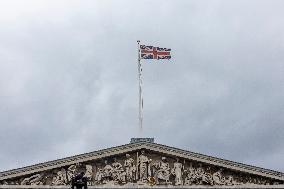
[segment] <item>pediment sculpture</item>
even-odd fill
[[[10,176],[10,178],[0,180],[0,184],[5,185],[52,185],[56,186],[65,185],[69,185],[74,175],[83,171],[88,181],[88,186],[105,186],[137,185],[148,185],[152,186],[156,185],[169,186],[199,186],[203,185],[208,186],[227,186],[260,185],[284,185],[284,178],[280,177],[273,177],[252,172],[238,170],[228,166],[220,166],[213,162],[207,161],[200,161],[197,159],[178,156],[173,153],[159,152],[152,149],[142,148],[136,150],[130,150],[121,154],[117,149],[117,154],[93,159],[89,158],[84,161],[69,165],[65,165],[60,167],[48,169],[31,174],[20,176]]]

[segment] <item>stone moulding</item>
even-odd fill
[[[102,158],[106,156],[116,155],[127,152],[130,150],[138,150],[144,147],[138,144],[128,144],[126,145],[125,145],[109,148],[102,150],[97,151],[78,155],[69,157],[47,162],[34,165],[16,169],[11,170],[2,172],[0,172],[0,181],[14,177],[35,173],[52,169],[64,166],[66,166],[86,161],[98,159]]]
[[[136,188],[143,189],[141,188],[148,189],[146,188],[153,189],[167,189],[171,188],[176,189],[180,188],[183,189],[284,189],[284,185],[263,185],[265,186],[259,185],[254,185],[250,186],[216,186],[212,187],[206,186],[156,186],[150,187],[140,186],[108,186],[89,186],[88,189],[107,189],[105,188],[112,189],[121,189],[119,188],[130,189]],[[70,189],[70,186],[50,186],[46,185],[42,186],[24,185],[14,185],[16,186],[10,185],[0,185],[0,189]]]

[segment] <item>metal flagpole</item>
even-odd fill
[[[142,89],[142,66],[140,60],[141,60],[140,51],[140,40],[137,41],[138,47],[138,71],[139,87],[139,127],[140,133],[142,136],[143,129],[142,125],[143,121],[143,106]]]

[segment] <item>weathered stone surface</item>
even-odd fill
[[[257,188],[261,187],[272,188],[281,188],[284,183],[284,174],[279,172],[242,164],[204,155],[182,150],[150,142],[135,142],[130,144],[89,153],[71,157],[36,165],[0,173],[0,184],[1,188],[26,187],[37,187],[42,188],[46,187],[53,188],[70,186],[71,179],[78,173],[83,171],[88,179],[88,186],[96,188],[117,188],[121,187],[126,188],[164,187],[176,188],[209,188]]]
[[[137,188],[141,189],[142,188],[147,189],[145,188],[158,189],[165,189],[174,188],[179,189],[177,188],[196,189],[283,189],[284,187],[284,185],[260,185],[250,186],[252,185],[245,186],[247,185],[241,186],[216,186],[212,187],[204,186],[152,186],[148,187],[136,185],[131,186],[127,185],[129,186],[111,186],[113,187],[105,186],[90,186],[87,188],[92,189],[98,189],[102,188],[103,189],[107,188],[112,189],[129,188]],[[0,185],[0,189],[70,189],[70,187],[68,186],[52,186],[44,185],[40,186],[30,185]]]

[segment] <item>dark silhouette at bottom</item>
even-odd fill
[[[84,186],[84,189],[87,189],[87,177],[84,177],[84,172],[82,172],[80,173],[74,177],[73,177],[71,181],[72,187],[70,188],[74,189],[76,186],[76,189],[82,189]]]

